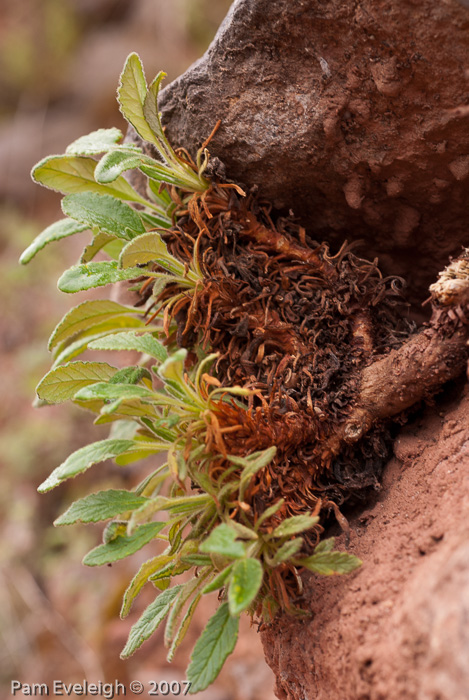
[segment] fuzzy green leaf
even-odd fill
[[[147,92],[147,86],[142,64],[139,57],[135,52],[128,56],[121,75],[118,91],[118,99],[121,111],[126,120],[132,124],[140,136],[145,140],[154,143],[155,137],[145,118],[143,110],[143,106]]]
[[[88,229],[88,225],[66,218],[58,221],[50,225],[39,234],[22,254],[20,260],[20,264],[26,264],[42,249],[51,242],[57,241]]]
[[[65,214],[75,220],[90,227],[96,226],[101,231],[128,240],[136,234],[145,233],[145,228],[139,214],[127,204],[113,197],[92,192],[82,192],[65,196],[62,201],[62,209]]]
[[[202,542],[200,546],[200,551],[207,553],[221,554],[227,557],[234,558],[244,557],[245,553],[245,548],[242,542],[236,541],[237,533],[233,528],[223,522],[211,532],[207,539]]]
[[[201,594],[199,594],[194,597],[189,606],[174,637],[167,656],[167,660],[170,664],[174,657],[175,652],[185,638],[187,632],[193,617],[198,604],[201,598]]]
[[[173,152],[171,147],[168,142],[163,130],[158,109],[158,97],[160,86],[167,74],[162,71],[160,71],[150,84],[149,88],[144,100],[143,109],[145,118],[153,133],[158,139],[160,147],[163,151],[162,155],[168,157],[173,156]]]
[[[106,439],[85,446],[72,453],[60,466],[56,468],[46,480],[42,483],[38,489],[41,494],[54,488],[67,479],[72,478],[82,473],[95,464],[115,457],[135,447],[136,443],[134,440],[120,440]]]
[[[350,573],[361,566],[362,561],[355,556],[346,552],[332,551],[322,551],[302,560],[298,560],[298,564],[318,574],[325,576]]]
[[[55,328],[49,340],[49,349],[52,350],[61,343],[75,336],[79,333],[85,330],[89,331],[92,327],[100,325],[109,321],[112,322],[113,318],[133,314],[142,314],[143,311],[129,306],[125,306],[110,300],[87,300],[71,309],[63,318]],[[112,324],[109,329],[112,330]]]
[[[78,401],[91,401],[97,399],[105,401],[122,400],[130,400],[148,398],[152,396],[153,392],[146,387],[138,385],[128,384],[116,384],[99,382],[95,384],[85,387],[74,394],[74,399]]]
[[[49,371],[40,382],[36,390],[39,397],[49,403],[60,403],[70,399],[81,389],[95,383],[109,380],[118,370],[107,363],[101,362],[87,362],[77,361],[63,365]]]
[[[185,266],[179,261],[168,253],[167,248],[159,233],[153,232],[148,232],[136,238],[126,245],[121,254],[119,262],[122,268],[127,268],[152,262],[156,262],[167,269],[171,272],[182,277],[185,273]],[[192,273],[189,273],[188,278]]]
[[[54,525],[58,526],[74,524],[79,521],[83,523],[99,522],[136,509],[143,505],[147,499],[134,493],[124,490],[107,490],[94,493],[73,503],[65,513],[55,520]]]
[[[153,540],[166,525],[166,523],[156,522],[145,524],[136,529],[134,533],[130,536],[123,534],[118,535],[105,544],[100,545],[89,552],[83,559],[83,564],[90,566],[100,566],[120,560],[134,553]]]
[[[145,323],[143,319],[136,318],[132,316],[115,316],[112,320],[104,323],[103,326],[91,326],[88,332],[85,331],[79,334],[77,338],[63,344],[56,350],[54,366],[57,366],[72,359],[86,350],[89,344],[93,341],[116,333],[120,330],[126,330],[137,329],[150,332],[155,330],[155,327],[145,327]]]
[[[119,129],[114,127],[106,129],[102,128],[92,132],[77,139],[67,147],[66,152],[69,155],[95,155],[109,151],[110,149],[121,148],[124,146],[116,146],[121,141],[123,134]],[[141,151],[138,147],[129,144],[125,144],[125,148]]]
[[[95,172],[96,181],[102,184],[106,184],[114,181],[127,170],[137,168],[141,165],[141,163],[147,161],[151,162],[151,159],[147,158],[142,154],[137,153],[131,151],[119,150],[113,150],[105,154],[98,163]]]
[[[224,586],[231,573],[233,568],[233,564],[231,564],[224,569],[214,578],[208,582],[202,590],[202,594],[207,594],[214,591],[218,590]]]
[[[66,155],[46,157],[35,166],[32,171],[33,179],[46,187],[65,194],[70,194],[82,192],[95,192],[101,194],[106,194],[119,199],[134,201],[141,203],[146,203],[144,199],[137,193],[123,177],[118,178],[112,185],[104,185],[96,182],[94,176],[97,161],[91,158]]]
[[[125,242],[123,239],[117,239],[112,235],[99,231],[93,237],[92,241],[84,248],[80,258],[80,263],[86,263],[91,261],[100,251],[111,243],[116,243],[120,246],[119,255]]]
[[[251,480],[255,474],[271,462],[277,451],[277,447],[273,446],[263,451],[254,453],[247,458],[247,463],[242,472],[240,480],[239,493],[239,499],[243,501],[244,497],[245,491]],[[233,461],[232,457],[229,461]]]
[[[274,567],[296,555],[301,549],[303,545],[303,538],[295,538],[286,542],[280,547],[272,558],[268,563],[273,567]]]
[[[214,681],[221,669],[228,655],[232,653],[238,637],[239,617],[232,617],[229,612],[228,603],[223,603],[211,618],[195,646],[191,658],[191,662],[187,671],[187,677],[191,684],[190,693],[195,693],[205,689]]]
[[[139,570],[132,580],[124,594],[122,607],[120,615],[122,620],[126,617],[130,611],[133,601],[143,587],[149,580],[152,575],[157,573],[173,561],[174,555],[162,554],[142,564]]]
[[[89,343],[90,349],[105,350],[134,350],[149,355],[163,363],[168,357],[167,349],[149,333],[142,335],[138,335],[134,332],[124,332],[111,335]]]
[[[234,563],[229,585],[228,594],[229,611],[232,616],[238,615],[249,607],[257,595],[262,584],[263,576],[263,569],[261,564],[257,559],[251,558],[243,558]]]
[[[256,523],[256,530],[258,530],[262,524],[262,523],[266,521],[270,518],[282,507],[284,503],[284,499],[279,499],[278,501],[264,511],[259,517]]]
[[[121,658],[124,659],[132,655],[156,630],[168,613],[174,600],[181,589],[181,584],[171,588],[158,595],[154,602],[149,605],[135,625],[131,629],[128,640],[121,654]]]
[[[67,293],[74,293],[118,282],[137,278],[142,275],[142,269],[134,267],[123,270],[118,268],[116,261],[101,261],[77,265],[70,268],[63,273],[59,280],[57,285],[60,291]]]
[[[284,520],[272,533],[272,537],[287,537],[310,529],[318,523],[319,518],[308,515],[300,515],[296,516],[293,516]]]
[[[314,551],[315,554],[323,552],[330,552],[334,549],[335,539],[336,538],[332,537],[321,541],[318,544],[315,548]]]

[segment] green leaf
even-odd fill
[[[118,240],[113,236],[99,230],[93,237],[92,241],[84,248],[80,258],[80,263],[85,263],[89,262],[106,246],[112,242],[120,244],[121,250],[125,243],[122,239]]]
[[[57,241],[88,229],[88,225],[66,218],[58,221],[49,226],[41,232],[21,255],[20,260],[20,264],[26,264],[42,249],[48,244],[52,242]]]
[[[121,330],[139,329],[143,331],[154,332],[155,327],[145,327],[144,320],[130,316],[116,316],[112,318],[112,323],[108,321],[101,326],[91,326],[88,332],[84,331],[78,335],[77,339],[61,345],[55,352],[55,358],[54,367],[72,359],[87,349],[89,343],[100,338],[111,335]]]
[[[117,144],[121,141],[123,135],[119,129],[114,127],[106,129],[99,129],[77,139],[67,147],[66,152],[69,155],[95,155],[106,152],[111,149],[120,148]],[[140,150],[137,146],[133,146],[129,144],[125,144],[125,148]]]
[[[296,563],[316,573],[324,576],[349,573],[361,566],[362,561],[355,556],[346,552],[332,551],[322,551],[304,559],[298,559]]]
[[[126,120],[132,124],[139,135],[145,140],[154,143],[155,137],[145,118],[143,110],[143,106],[147,92],[147,85],[142,65],[139,57],[135,52],[128,56],[121,75],[118,90],[118,99],[121,111]]]
[[[315,554],[323,552],[330,552],[334,549],[335,539],[336,538],[332,537],[321,541],[318,544],[315,548],[314,551]]]
[[[126,617],[130,611],[133,601],[143,587],[149,580],[150,576],[157,573],[162,569],[167,567],[167,565],[173,561],[175,555],[162,554],[142,564],[139,570],[132,580],[124,594],[122,607],[120,615],[122,620]]]
[[[76,361],[58,367],[48,372],[41,381],[37,387],[36,391],[39,397],[49,403],[60,403],[70,399],[74,396],[77,391],[92,384],[105,380],[109,380],[118,370],[107,363],[101,362],[90,362]]]
[[[148,606],[136,624],[132,627],[126,644],[121,654],[121,658],[124,659],[132,655],[156,630],[168,613],[174,600],[181,589],[181,585],[178,585],[159,594],[155,601]]]
[[[231,564],[224,569],[214,578],[210,581],[206,585],[202,590],[202,594],[207,594],[223,587],[225,584],[231,573],[233,568],[233,564]]]
[[[147,123],[158,140],[159,150],[163,151],[161,154],[165,159],[172,160],[175,156],[173,150],[169,144],[166,137],[161,123],[160,114],[158,108],[158,96],[161,83],[167,75],[161,70],[151,83],[144,99],[143,108],[144,115]]]
[[[287,537],[310,529],[318,523],[319,518],[308,515],[300,515],[296,516],[293,516],[284,520],[280,525],[276,527],[271,536],[274,537]]]
[[[80,390],[74,395],[74,399],[78,401],[91,401],[97,399],[105,401],[114,400],[131,400],[136,399],[149,398],[153,396],[153,392],[146,387],[138,385],[128,384],[116,384],[100,382],[92,385],[87,386]]]
[[[141,276],[143,272],[140,268],[134,267],[123,270],[118,268],[116,261],[102,261],[76,265],[70,268],[63,273],[58,282],[58,287],[60,291],[67,293],[73,293],[88,290],[92,288],[103,286],[126,280],[135,279]],[[146,270],[144,274],[149,274]]]
[[[121,174],[127,170],[137,168],[147,160],[151,162],[151,159],[147,158],[143,155],[135,152],[122,150],[113,150],[105,154],[98,163],[95,172],[95,177],[98,183],[106,184],[115,181]]]
[[[187,671],[187,677],[191,684],[190,693],[195,693],[205,689],[214,681],[221,669],[228,655],[232,653],[237,641],[239,622],[239,617],[232,617],[229,612],[228,603],[223,603],[217,611],[210,619],[195,646],[191,658],[191,662]]]
[[[237,535],[235,530],[223,522],[211,532],[207,539],[202,542],[200,546],[200,551],[206,553],[213,553],[222,555],[233,558],[245,557],[245,547],[242,542],[236,541]]]
[[[130,185],[123,177],[118,178],[112,185],[104,185],[96,182],[94,175],[97,162],[91,158],[66,155],[48,156],[39,162],[32,170],[32,176],[35,181],[49,188],[64,194],[72,194],[82,192],[93,192],[110,195],[119,199],[134,201],[143,204],[148,204]]]
[[[134,493],[124,490],[107,490],[94,493],[73,503],[65,513],[55,520],[54,525],[58,526],[73,524],[79,521],[83,523],[99,522],[136,509],[143,505],[147,499]]]
[[[90,566],[100,566],[120,560],[134,553],[153,540],[166,525],[166,523],[156,522],[145,524],[136,529],[134,533],[130,536],[123,534],[112,539],[106,544],[100,545],[89,552],[83,559],[83,564]]]
[[[53,350],[56,346],[70,338],[85,330],[89,331],[91,327],[99,325],[112,320],[114,317],[133,314],[142,314],[144,311],[129,306],[125,306],[110,300],[87,300],[71,309],[63,318],[55,328],[49,340],[49,349]]]
[[[296,538],[286,542],[280,547],[272,558],[268,562],[273,568],[281,563],[286,561],[298,553],[301,549],[303,545],[303,538]]]
[[[167,660],[170,664],[174,657],[175,652],[185,638],[187,631],[189,627],[198,604],[201,598],[201,594],[197,594],[191,602],[187,610],[175,635],[167,656]]]
[[[173,605],[169,614],[165,629],[164,638],[164,642],[166,647],[170,646],[174,638],[175,629],[183,609],[189,599],[193,597],[202,586],[204,581],[207,577],[209,570],[205,569],[196,577],[189,579],[183,586]]]
[[[147,368],[139,366],[129,366],[121,369],[113,376],[109,383],[112,384],[136,384],[145,379],[151,383],[152,379],[152,375]]]
[[[102,350],[134,350],[149,355],[163,363],[168,357],[167,349],[149,333],[142,335],[138,335],[134,332],[121,332],[99,339],[88,344],[91,349]]]
[[[109,195],[98,194],[93,192],[82,192],[65,196],[62,201],[62,209],[65,214],[81,223],[86,224],[90,227],[97,226],[100,231],[128,240],[135,234],[145,233],[145,227],[138,213],[127,204]]]
[[[278,501],[264,511],[259,517],[256,523],[256,530],[258,530],[262,524],[264,522],[274,515],[284,504],[284,499],[279,499]]]
[[[263,576],[263,569],[261,563],[256,559],[250,557],[245,559],[240,559],[234,563],[229,585],[228,594],[229,611],[232,616],[238,615],[249,607],[257,595],[262,584]]]
[[[243,501],[246,489],[254,475],[259,471],[270,463],[274,457],[277,451],[277,447],[273,446],[261,452],[256,452],[249,456],[248,461],[242,472],[240,479],[239,494],[239,500]],[[228,458],[232,461],[233,461],[233,458]]]
[[[122,251],[119,262],[122,268],[127,268],[152,262],[157,263],[174,274],[183,277],[185,274],[185,265],[179,261],[168,253],[166,245],[162,239],[160,234],[155,232],[149,232],[139,236],[126,245]],[[188,279],[193,279],[198,280],[190,270],[187,274]]]
[[[129,450],[135,446],[135,441],[131,440],[119,440],[107,439],[84,446],[73,453],[58,467],[51,474],[40,486],[37,490],[41,493],[49,491],[67,479],[72,478],[85,471],[90,467],[95,464],[117,456]]]

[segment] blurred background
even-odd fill
[[[71,141],[97,128],[115,126],[125,129],[115,98],[118,77],[128,53],[139,52],[150,80],[161,69],[168,73],[167,82],[179,75],[204,52],[230,5],[230,0],[0,0],[0,382],[0,455],[1,473],[0,506],[0,675],[1,697],[10,698],[10,681],[15,678],[23,683],[84,682],[142,681],[183,680],[191,648],[217,602],[208,599],[171,667],[166,663],[161,631],[145,644],[128,662],[118,660],[130,627],[155,594],[145,589],[128,620],[118,618],[122,594],[137,568],[149,556],[138,552],[131,560],[100,569],[82,567],[81,560],[86,552],[101,541],[100,525],[53,529],[52,522],[75,499],[92,491],[134,483],[142,475],[107,463],[41,497],[36,486],[75,449],[101,437],[88,414],[69,406],[32,408],[35,386],[50,366],[46,339],[67,309],[83,300],[83,295],[68,297],[56,291],[56,281],[62,270],[77,260],[83,241],[72,239],[54,244],[25,267],[18,265],[18,256],[44,227],[61,217],[60,196],[31,183],[29,169],[46,154],[61,153]],[[264,661],[259,636],[245,618],[237,647],[215,685],[197,696],[214,700],[272,700],[273,675]]]

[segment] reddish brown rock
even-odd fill
[[[365,256],[381,255],[385,270],[405,276],[417,301],[425,297],[427,287],[448,256],[467,242],[467,203],[469,196],[469,10],[454,0],[365,0],[360,3],[344,0],[237,0],[205,57],[163,91],[161,104],[170,139],[194,152],[220,118],[223,122],[209,149],[225,163],[228,176],[249,186],[256,185],[279,209],[293,209],[310,231],[337,247],[344,239],[363,238]]]
[[[312,620],[300,621],[284,616],[262,635],[266,656],[277,677],[277,693],[280,699],[351,700],[467,700],[469,693],[469,528],[467,516],[469,502],[469,391],[462,399],[447,405],[440,415],[429,409],[422,420],[406,427],[395,443],[395,457],[388,466],[382,492],[375,503],[351,519],[351,550],[365,562],[355,575],[334,579],[320,579],[311,575],[306,580],[306,598],[313,614]]]

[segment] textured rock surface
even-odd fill
[[[469,11],[455,0],[306,0],[236,0],[207,55],[163,91],[161,105],[170,138],[194,152],[219,118],[223,122],[209,149],[225,163],[228,176],[250,186],[257,184],[264,195],[277,207],[294,210],[308,229],[337,246],[344,239],[365,238],[364,253],[368,258],[378,253],[384,270],[408,277],[415,299],[423,300],[429,282],[441,267],[441,262],[467,242],[467,204],[469,185]]]
[[[315,619],[300,622],[284,617],[262,636],[267,658],[277,677],[277,692],[280,699],[351,700],[467,700],[469,693],[469,528],[467,517],[469,501],[469,393],[462,399],[446,405],[440,415],[430,410],[418,421],[404,429],[395,445],[395,457],[388,466],[382,493],[376,503],[351,519],[353,552],[363,559],[365,565],[354,576],[326,580],[310,577],[306,585],[306,597]]]

